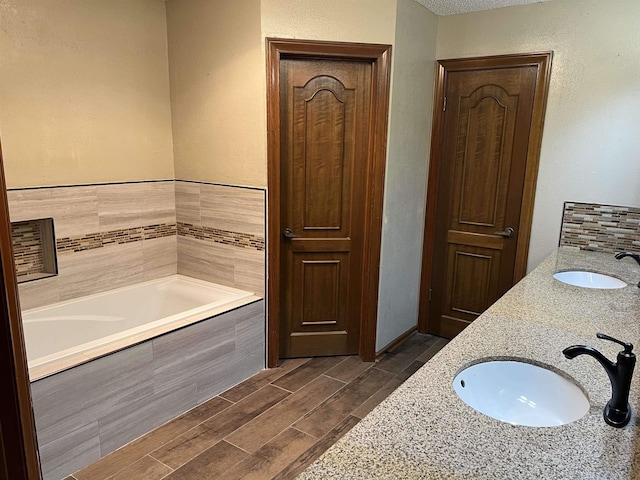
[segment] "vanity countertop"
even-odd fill
[[[634,375],[630,396],[633,411],[630,424],[621,429],[610,427],[603,421],[603,409],[611,394],[610,382],[602,366],[590,357],[584,355],[568,361],[561,352],[565,347],[577,344],[591,345],[614,361],[621,346],[595,338],[599,332],[633,343],[640,353],[640,289],[636,285],[640,278],[640,269],[632,259],[617,261],[609,254],[561,249],[551,255],[451,342],[304,472],[299,479],[472,479],[640,479],[640,361]],[[539,428],[516,426],[484,416],[462,402],[451,387],[457,372],[481,359],[499,359],[505,357],[528,359],[559,369],[574,378],[588,394],[591,408],[581,420],[559,427]],[[594,290],[567,285],[552,278],[554,272],[571,268],[584,269],[616,276],[630,285],[616,290]]]

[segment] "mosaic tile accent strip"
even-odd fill
[[[162,223],[164,224],[147,225],[147,226],[93,233],[77,237],[67,237],[57,239],[56,246],[58,253],[73,252],[77,252],[99,248],[109,245],[116,244],[125,244],[140,241],[177,235],[176,223]]]
[[[37,221],[26,221],[22,222],[16,222],[11,224],[12,237],[16,272],[18,278],[29,275],[43,272],[44,268],[44,260],[42,248],[42,242],[40,226]]]
[[[198,226],[186,223],[178,222],[178,235],[201,240],[210,240],[216,243],[224,244],[261,251],[265,251],[265,242],[263,237],[255,235],[236,232],[227,231],[204,226]]]
[[[571,246],[578,247],[583,250],[596,251],[606,253],[613,253],[626,250],[635,251],[640,251],[640,208],[635,207],[615,206],[585,203],[565,202],[560,241],[560,246]]]
[[[202,226],[198,226],[181,222],[177,223],[169,223],[92,233],[77,237],[66,237],[57,239],[56,248],[58,253],[77,252],[99,248],[114,244],[123,244],[176,235],[184,236],[202,240],[208,240],[218,243],[264,251],[265,247],[264,238],[254,235],[228,231]]]

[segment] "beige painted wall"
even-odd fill
[[[393,95],[390,116],[388,159],[386,171],[383,219],[383,228],[376,350],[380,350],[417,324],[418,313],[422,244],[424,224],[426,187],[430,141],[438,17],[412,0],[397,0],[397,9],[394,48],[394,72]]]
[[[173,168],[165,10],[163,0],[0,0],[0,128],[8,188],[17,187],[173,178]]]
[[[209,0],[168,0],[167,5],[169,59],[171,90],[171,102],[176,178],[184,180],[195,180],[237,185],[266,186],[266,130],[265,69],[260,39],[260,0],[213,1]]]
[[[262,37],[294,38],[318,40],[390,44],[394,43],[395,33],[396,0],[324,0],[320,2],[316,0],[261,0],[262,20]]]
[[[550,89],[542,148],[529,258],[530,270],[558,245],[563,201],[581,201],[633,206],[640,206],[640,81],[640,3],[636,0],[557,0],[550,2],[440,18],[437,48],[437,59],[554,50],[554,56]]]

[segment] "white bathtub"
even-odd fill
[[[259,298],[248,292],[179,275],[163,278],[47,306],[23,311],[22,315],[30,378],[33,381],[106,354],[249,303]]]

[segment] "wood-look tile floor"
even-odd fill
[[[290,479],[294,478],[443,347],[449,340],[429,335],[416,334],[387,354],[377,363],[365,363],[355,356],[307,358],[285,360],[279,368],[263,371],[72,475],[64,480],[120,480]]]

